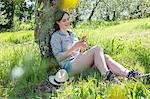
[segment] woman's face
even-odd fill
[[[65,13],[61,20],[58,22],[56,23],[59,25],[60,29],[67,30],[69,27],[70,26],[69,15]]]

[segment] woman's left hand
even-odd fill
[[[83,42],[83,45],[85,46],[80,47],[80,52],[84,52],[85,51],[87,47],[87,43],[85,42]]]

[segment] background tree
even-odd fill
[[[6,10],[2,9],[4,8],[4,2],[0,2],[0,30],[1,30],[3,26],[7,24],[9,20],[7,18]]]
[[[88,19],[90,21],[92,17],[93,16],[95,11],[97,7],[101,1],[102,0],[96,0],[95,3],[94,5],[93,3],[93,7],[92,10]]]
[[[79,8],[76,8],[74,13],[76,14],[71,15],[73,19],[72,20],[73,29],[74,27],[75,29],[77,24],[80,20],[81,22],[81,14],[79,12]],[[74,15],[74,16],[73,17],[73,15]]]
[[[104,20],[109,21],[114,20],[112,21],[126,19],[138,18],[149,17],[150,12],[149,10],[150,8],[149,3],[150,1],[148,0],[86,0],[86,2],[83,0],[81,0],[79,5],[78,10],[74,11],[71,15],[74,21],[76,16],[80,15],[80,20],[89,20],[87,19],[94,20]],[[78,22],[80,22],[79,20]]]
[[[22,20],[23,21],[31,22],[33,21],[34,13],[35,6],[34,5],[35,0],[1,0],[0,3],[1,7],[0,5],[0,9],[1,13],[0,11],[1,17],[0,27],[1,31],[2,29],[4,30],[17,28],[19,27],[15,27],[18,22],[20,26]],[[5,15],[5,19],[4,17]],[[3,25],[2,23],[3,21]],[[5,21],[5,25],[4,23]]]
[[[5,17],[4,20],[6,19],[7,21],[5,21],[5,24],[0,23],[2,24],[0,24],[0,29],[4,28],[5,29],[10,29],[13,25],[13,21],[14,9],[14,5],[13,1],[3,0],[0,1],[1,5],[2,5],[4,6],[0,6],[1,8],[0,7],[1,11],[1,14],[6,17],[7,17],[7,20]],[[2,18],[1,17],[1,19],[2,19]]]
[[[27,2],[27,1],[25,1],[21,4],[18,6],[18,12],[16,12],[16,14],[19,18],[20,21],[24,20],[22,21],[28,21],[26,20],[31,21],[32,18],[34,14],[34,8],[35,10],[33,1],[28,0],[30,1]],[[28,2],[29,2],[31,3],[29,4]]]

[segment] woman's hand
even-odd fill
[[[86,49],[87,45],[85,41],[82,39],[78,41],[73,45],[73,46],[66,51],[61,53],[60,56],[59,60],[62,60],[66,58],[71,55],[74,50],[80,50],[80,52],[82,52]]]
[[[84,49],[87,47],[86,41],[85,43],[83,40],[80,40],[74,44],[73,47],[74,50],[79,49],[79,50]]]

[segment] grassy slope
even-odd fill
[[[0,35],[0,91],[0,96],[4,96],[6,97],[9,95],[15,96],[38,97],[39,95],[34,92],[35,87],[44,79],[47,77],[45,70],[48,67],[41,66],[39,62],[39,57],[40,57],[37,45],[33,43],[33,31],[20,31],[16,32],[2,33]],[[96,44],[101,45],[104,49],[104,51],[120,63],[126,67],[130,69],[135,68],[142,72],[150,72],[150,42],[149,37],[150,39],[150,18],[145,19],[138,19],[127,21],[121,21],[117,22],[117,25],[105,26],[84,25],[83,28],[72,29],[78,36],[86,35],[88,40],[87,40],[89,47],[93,46]],[[77,78],[76,80],[69,85],[65,85],[61,87],[58,91],[52,94],[53,97],[59,97],[64,98],[68,97],[72,98],[72,97],[76,98],[79,97],[83,98],[87,97],[92,98],[110,98],[119,97],[120,99],[125,98],[140,98],[144,97],[146,98],[150,98],[149,90],[150,86],[140,81],[136,83],[124,81],[122,85],[114,85],[116,84],[111,85],[108,83],[103,83],[102,78],[98,72],[94,70],[89,70],[85,73],[88,75],[88,82],[82,80],[82,77]],[[14,88],[14,82],[10,80],[11,76],[10,73],[11,69],[16,66],[22,67],[25,70],[25,74],[21,79],[19,83],[16,83],[16,88]],[[49,96],[49,94],[45,94],[45,96]],[[23,91],[20,90],[25,90]]]

